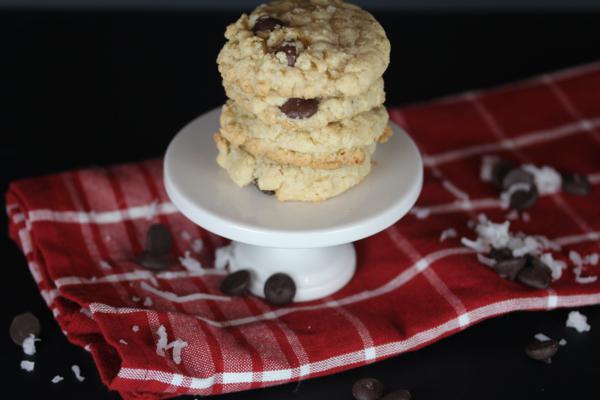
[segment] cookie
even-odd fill
[[[337,0],[281,0],[262,5],[248,15],[243,15],[234,23],[227,27],[225,35],[227,41],[218,56],[217,61],[223,80],[254,96],[261,97],[276,96],[308,99],[315,98],[356,96],[364,92],[380,78],[389,64],[390,44],[382,27],[372,15],[356,6]]]
[[[234,84],[224,82],[224,86],[227,96],[235,101],[238,106],[248,113],[254,114],[265,123],[272,125],[276,124],[288,129],[301,129],[322,128],[332,122],[350,118],[358,114],[365,112],[382,105],[385,100],[384,83],[381,78],[376,81],[363,92],[355,96],[343,97],[327,97],[316,99],[314,103],[314,109],[308,109],[304,108],[305,114],[310,116],[298,118],[298,105],[290,106],[289,98],[280,96],[257,97],[240,89]]]
[[[280,125],[268,125],[251,113],[246,112],[234,102],[230,100],[223,106],[220,120],[221,134],[230,141],[239,145],[250,139],[257,139],[275,144],[281,149],[305,153],[333,153],[354,148],[369,146],[384,134],[389,119],[386,109],[381,106],[348,119],[329,124],[321,129],[287,129]]]
[[[273,192],[279,201],[321,201],[338,195],[359,183],[371,171],[371,160],[369,155],[361,164],[345,166],[335,169],[320,169],[277,164],[262,157],[255,157],[243,150],[231,144],[217,133],[214,137],[219,153],[217,159],[218,164],[225,169],[232,180],[240,187],[255,183],[260,190],[267,192]]]

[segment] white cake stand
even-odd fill
[[[216,163],[217,151],[211,135],[219,129],[220,107],[198,117],[179,132],[169,145],[164,161],[164,180],[167,193],[174,204],[187,218],[209,231],[232,240],[230,270],[249,269],[252,275],[251,293],[263,297],[263,283],[274,273],[283,272],[292,277],[298,287],[294,301],[305,301],[326,297],[343,287],[353,276],[356,264],[356,256],[352,242],[380,232],[394,223],[407,213],[414,204],[421,190],[423,177],[422,159],[417,148],[406,132],[393,123],[394,134],[388,143],[378,146],[374,158],[377,162],[369,176],[360,184],[337,197],[318,203],[280,202],[275,197],[264,194],[251,185],[244,188],[237,187]]]

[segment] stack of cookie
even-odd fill
[[[220,131],[213,135],[219,151],[217,161],[237,185],[244,186],[253,183],[264,192],[275,194],[279,200],[319,201],[338,195],[361,181],[371,171],[371,158],[377,142],[385,142],[391,134],[384,105],[385,95],[382,75],[389,62],[390,44],[381,25],[366,11],[338,0],[282,0],[262,5],[249,15],[243,15],[227,28],[225,35],[228,40],[218,56],[218,64],[228,99],[222,110]]]

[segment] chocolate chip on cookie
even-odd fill
[[[319,101],[318,99],[311,99],[293,98],[289,98],[280,108],[281,111],[290,118],[297,119],[301,119],[308,118],[315,114],[318,111]]]
[[[292,43],[287,42],[289,43],[285,43],[279,47],[275,50],[275,53],[282,52],[286,55],[287,59],[287,65],[291,67],[295,66],[297,55],[297,51],[296,46]]]
[[[279,27],[285,26],[284,22],[276,18],[268,16],[260,16],[256,21],[252,29],[253,33],[256,34],[257,32],[264,31],[270,32]]]

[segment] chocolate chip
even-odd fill
[[[520,270],[517,276],[518,281],[530,287],[538,289],[544,289],[549,287],[551,280],[551,271],[549,267],[536,257],[530,257],[528,261],[528,265],[524,268]]]
[[[284,305],[290,303],[294,298],[296,291],[296,286],[291,277],[283,273],[277,273],[270,276],[265,283],[264,288],[264,294],[267,301],[272,304],[277,305]]]
[[[246,294],[248,288],[250,283],[250,272],[247,270],[239,270],[230,274],[221,282],[220,289],[225,294],[233,296],[240,296]]]
[[[411,400],[412,397],[409,391],[404,389],[400,389],[394,391],[387,394],[379,400]]]
[[[515,280],[520,271],[526,266],[527,259],[523,257],[515,258],[502,260],[497,262],[492,268],[502,277],[507,278],[511,280]]]
[[[513,169],[513,164],[508,161],[501,160],[497,162],[493,165],[491,174],[492,178],[492,182],[498,186],[502,186],[503,179],[509,171]]]
[[[510,197],[509,203],[511,208],[516,209],[525,209],[533,206],[537,200],[539,196],[537,188],[534,184],[529,184],[528,189],[524,190],[517,190],[512,193]]]
[[[281,107],[280,105],[280,110],[290,118],[297,119],[301,119],[308,118],[315,114],[318,110],[319,100],[315,99],[289,98]]]
[[[146,239],[145,250],[151,253],[161,255],[170,253],[172,242],[171,235],[167,227],[161,224],[153,224],[148,230]]]
[[[589,181],[586,176],[574,173],[564,173],[562,176],[562,190],[568,193],[576,195],[587,195],[592,191],[592,187]]]
[[[353,396],[357,400],[375,400],[380,398],[383,394],[384,389],[384,385],[378,380],[374,378],[364,378],[357,381],[353,384],[352,391]]]
[[[537,341],[526,346],[525,351],[526,355],[532,359],[549,363],[551,358],[555,355],[559,347],[559,343],[555,340],[549,339],[551,340]]]
[[[296,46],[290,43],[286,43],[276,49],[275,52],[283,52],[286,54],[287,58],[287,65],[291,67],[293,67],[295,64],[297,56],[297,51]]]
[[[148,251],[144,251],[137,257],[136,262],[143,267],[147,269],[159,271],[168,269],[170,264],[170,258],[168,254],[156,254]]]
[[[268,16],[260,16],[256,21],[252,29],[253,33],[255,34],[260,31],[272,31],[278,27],[286,26],[284,22],[276,18]]]
[[[531,184],[529,185],[534,186],[534,180],[533,176],[529,173],[519,168],[513,168],[505,174],[502,180],[502,186],[505,191],[511,186],[515,184],[520,183]]]
[[[29,312],[25,312],[27,313],[20,314],[14,317],[11,323],[9,328],[10,336],[14,343],[21,346],[25,338],[29,337],[32,334],[39,337],[40,331],[40,325],[39,321],[35,315]]]
[[[511,249],[504,247],[502,248],[494,248],[489,252],[488,257],[489,257],[497,261],[499,261],[508,260],[513,258],[513,253]]]

